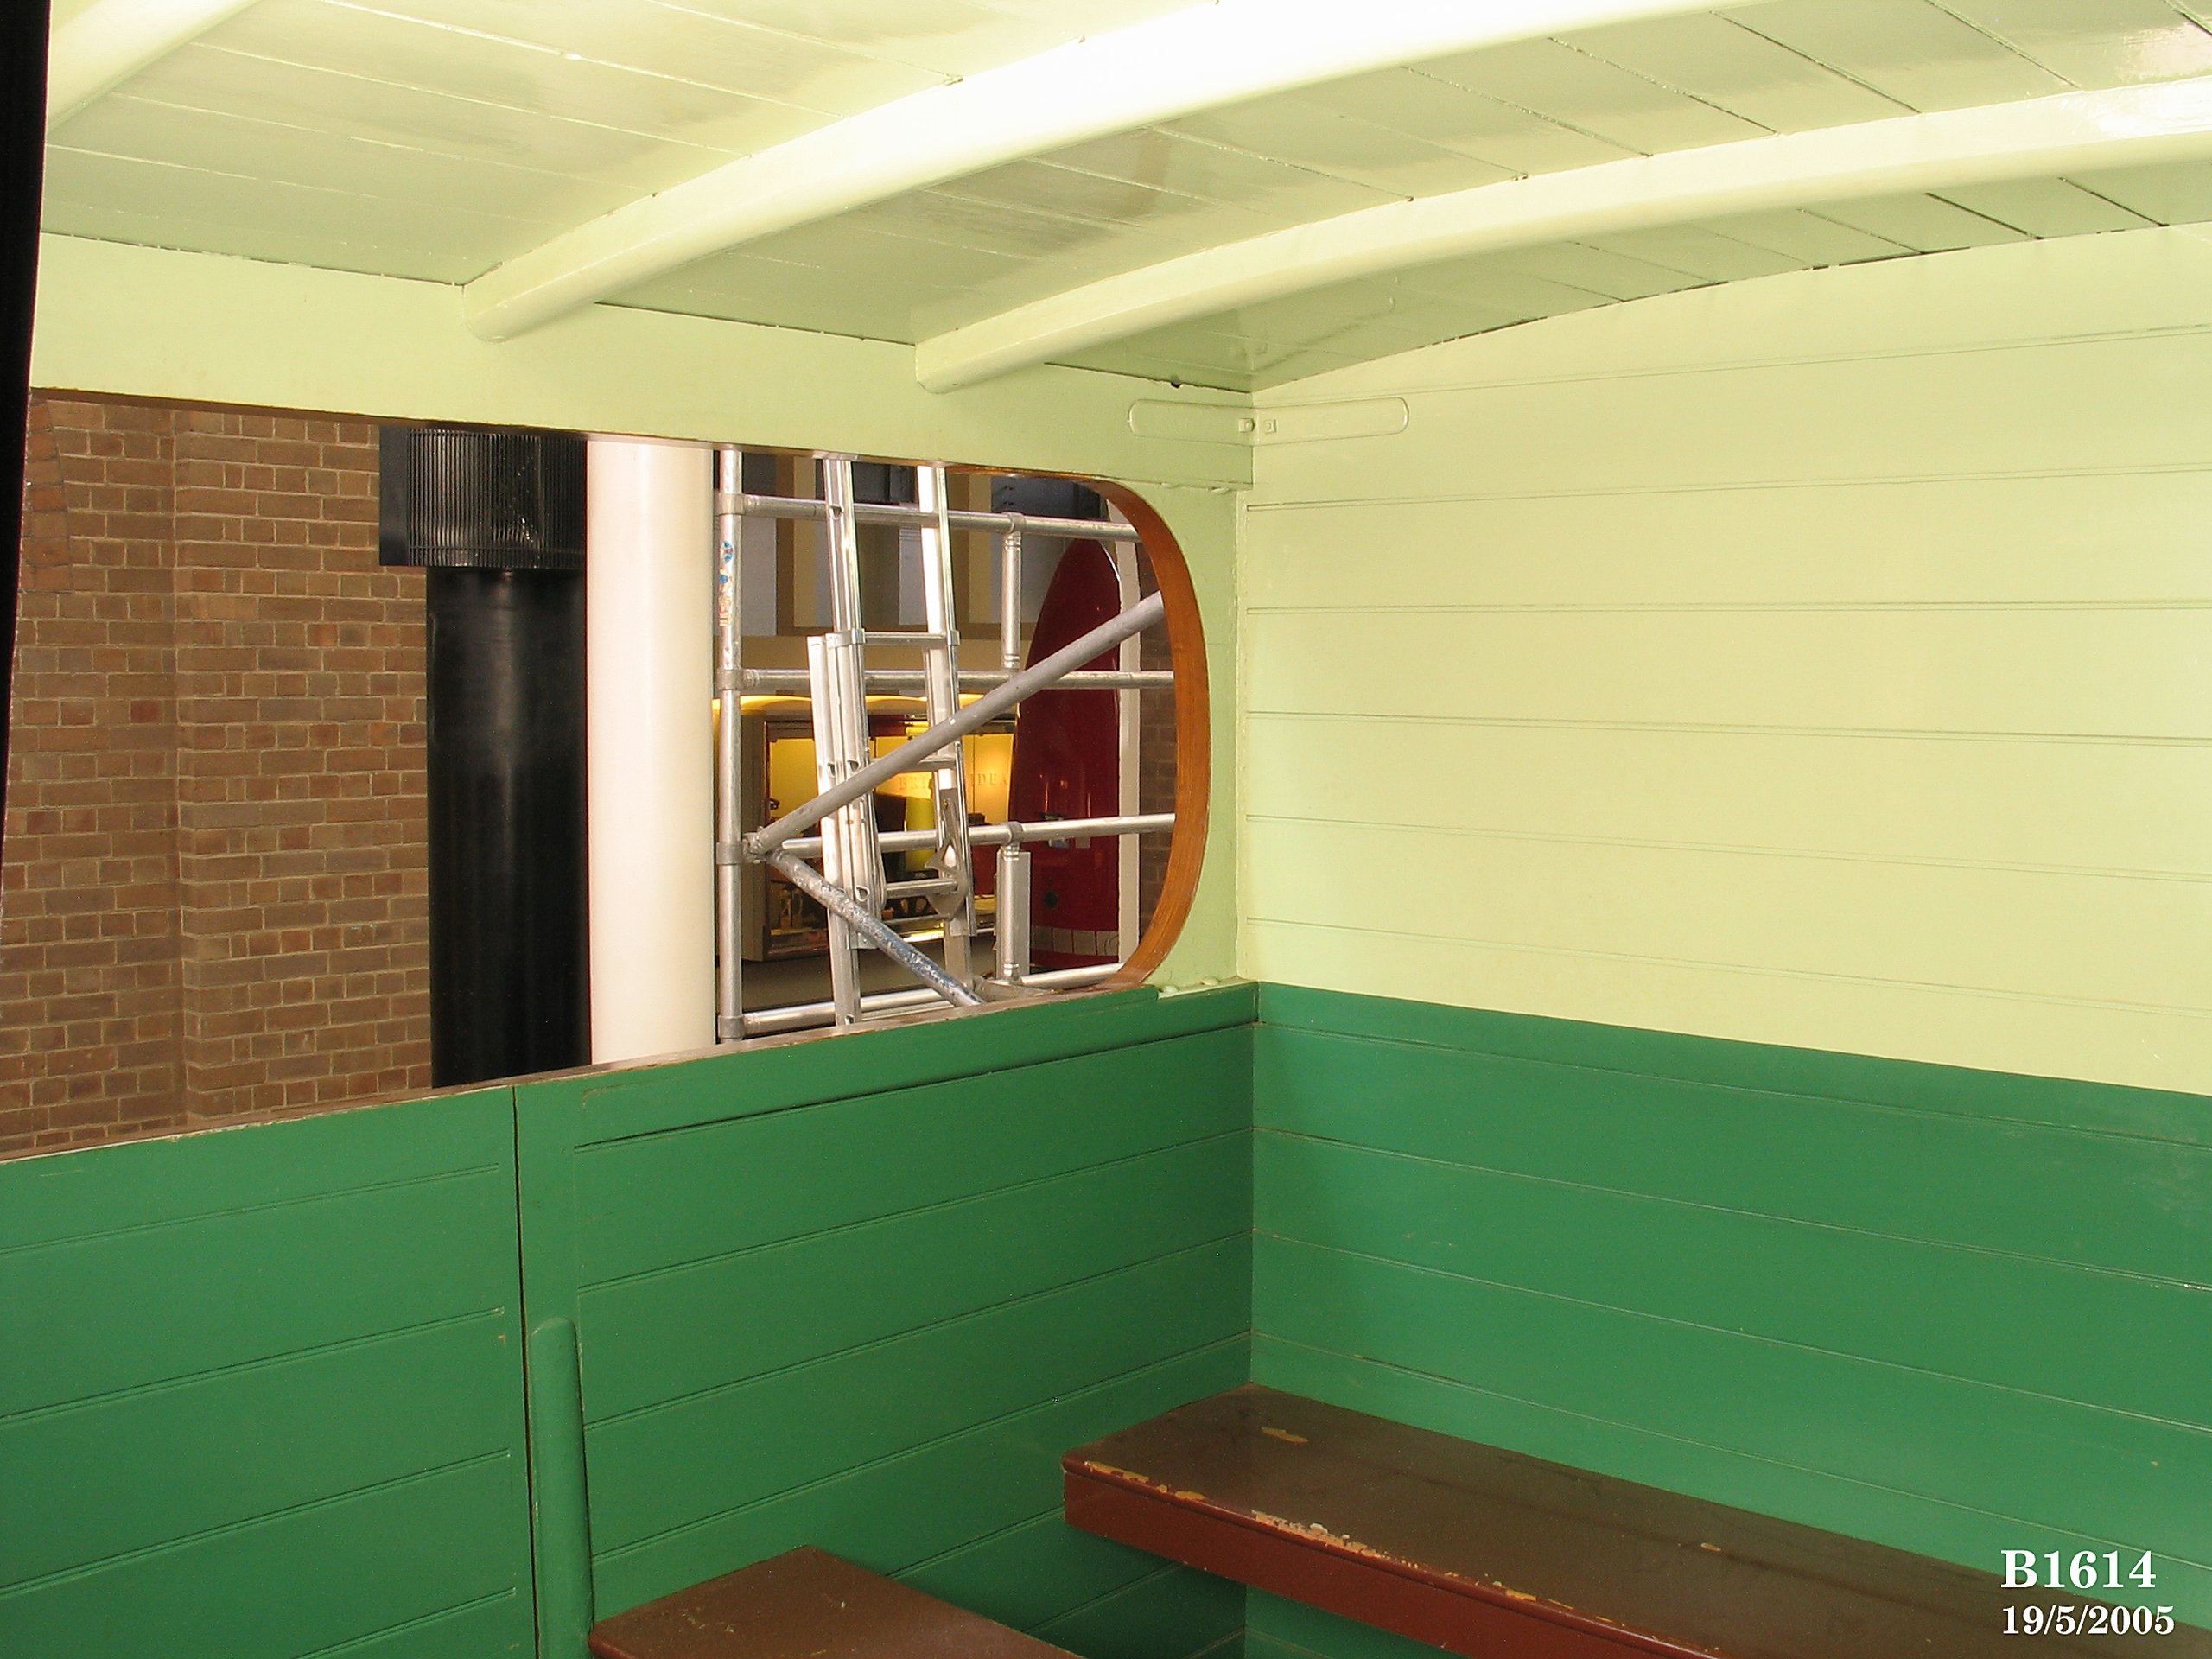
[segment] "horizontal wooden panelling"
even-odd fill
[[[1751,1033],[1764,1042],[1817,1049],[1846,1035],[1889,1052],[1936,1055],[1955,1065],[2020,1071],[2059,1078],[2084,1072],[2159,1089],[2196,1089],[2212,1071],[2212,1019],[2094,1003],[2025,999],[1996,992],[1650,958],[1546,945],[1521,945],[1254,919],[1245,927],[1246,969],[1287,983],[1394,998],[1548,1014],[1604,1010],[1624,1025],[1738,1037]]]
[[[1946,1372],[1947,1376],[2188,1425],[2205,1417],[2209,1393],[2197,1371],[2209,1295],[2184,1281],[2149,1280],[1979,1249],[1783,1218],[1273,1133],[1260,1140],[1255,1224],[1264,1233],[1349,1254],[1786,1344]],[[2126,1342],[2052,1343],[2051,1330],[2126,1329]],[[1923,1286],[1923,1294],[1900,1304],[1891,1292],[1903,1283]],[[1762,1263],[1757,1276],[1740,1270],[1747,1256]]]
[[[597,1284],[1049,1177],[1239,1127],[1237,1077],[1244,1063],[1245,1033],[1229,1031],[1123,1050],[1109,1060],[1085,1058],[849,1098],[801,1113],[773,1112],[593,1146],[578,1153],[579,1270],[584,1284]],[[624,1196],[644,1189],[668,1195],[645,1213],[628,1216]],[[1190,1077],[1187,1093],[1146,1087],[1151,1072]]]
[[[1250,1293],[1250,989],[1162,1000],[1147,992],[522,1089],[526,1278],[533,1317],[574,1317],[580,1333],[596,1588],[602,1615],[802,1543],[812,1542],[1101,1659],[1182,1659],[1241,1628],[1241,1599],[1097,1541],[1058,1536],[1057,1459],[1067,1445],[1244,1370]]]
[[[999,1622],[1029,1628],[1041,1627],[1159,1573],[1160,1561],[1147,1553],[1125,1548],[1094,1550],[1092,1537],[1067,1526],[1058,1503],[1039,1516],[901,1572],[902,1581],[959,1605],[984,1611]]]
[[[2186,390],[2212,365],[2212,334],[2179,332],[2026,344],[2014,350],[1788,362],[1705,373],[1457,386],[1421,391],[1403,435],[1384,442],[1301,445],[1295,494],[1266,479],[1256,484],[1255,505],[1424,496],[1452,499],[1763,486],[1783,482],[2155,469],[2203,464],[2212,420],[2188,408]],[[2114,418],[2114,396],[2141,397],[2160,418]],[[1468,448],[1467,433],[1482,434],[1480,448]]]
[[[755,1251],[717,1257],[584,1292],[582,1319],[593,1344],[585,1384],[588,1417],[600,1420],[964,1314],[1240,1233],[1249,1225],[1249,1139],[1240,1128],[1213,1138]]]
[[[40,1578],[245,1522],[389,1479],[397,1444],[422,1468],[462,1464],[502,1440],[511,1420],[512,1376],[483,1361],[498,1351],[507,1309],[298,1357],[0,1422],[0,1466],[10,1471],[12,1491],[0,1516],[0,1555],[25,1577]]]
[[[1572,610],[1790,607],[2138,604],[2212,601],[2212,572],[2196,555],[2188,526],[2212,512],[2212,465],[2180,470],[1859,484],[1783,484],[1740,490],[1669,489],[1480,500],[1389,499],[1353,509],[1289,505],[1253,515],[1268,555],[1249,563],[1244,600],[1250,611],[1552,607]],[[1362,578],[1348,591],[1342,562],[1355,547]]]
[[[498,1091],[0,1164],[0,1326],[15,1334],[0,1353],[0,1649],[107,1659],[150,1653],[263,1659],[324,1652],[481,1656],[532,1649],[513,1210],[515,1176],[510,1101]]]
[[[1385,1363],[1479,1390],[1903,1495],[1936,1507],[1980,1512],[1974,1565],[1994,1567],[2005,1522],[2109,1541],[2212,1569],[2212,1527],[2197,1497],[2212,1476],[2212,1430],[2172,1426],[2014,1391],[1967,1384],[1930,1369],[1884,1363],[1524,1289],[1263,1236],[1255,1256],[1255,1320],[1270,1339]],[[2125,1343],[2117,1314],[2099,1339]],[[1890,1281],[1886,1293],[1901,1296],[1923,1287]]]
[[[1198,1348],[1239,1329],[1245,1318],[1247,1242],[1241,1236],[912,1334],[854,1348],[827,1359],[689,1397],[649,1412],[599,1425],[588,1434],[594,1545],[617,1548],[1050,1399],[1056,1395]]]
[[[2212,884],[2191,881],[1868,861],[1790,859],[1719,850],[1457,835],[1452,831],[1256,819],[1247,829],[1256,919],[1715,966],[2112,1005],[2198,1017],[2212,1008]],[[1294,872],[1340,870],[1337,878],[1291,902]],[[1912,935],[1897,926],[1899,915],[1915,918]]]
[[[1336,988],[2126,1083],[2212,1087],[2212,961],[2194,924],[2212,839],[2212,707],[2198,666],[2212,646],[2212,589],[2190,549],[2212,488],[2212,426],[2171,412],[2212,348],[2198,296],[2212,254],[2191,238],[2148,232],[2035,251],[1997,249],[1756,282],[1504,331],[1319,378],[1276,400],[1294,423],[1302,400],[1397,398],[1407,416],[1396,435],[1262,446],[1245,544],[1247,974]]]
[[[392,1330],[396,1306],[408,1323],[458,1319],[513,1303],[512,1268],[487,1249],[455,1254],[451,1240],[494,1238],[512,1229],[508,1170],[489,1162],[477,1169],[144,1227],[0,1255],[0,1329],[73,1329],[75,1341],[13,1346],[0,1364],[0,1410],[24,1410],[151,1386]],[[376,1274],[334,1272],[334,1262],[376,1262]],[[256,1295],[239,1297],[238,1284],[252,1284]]]
[[[2212,1150],[2202,1144],[2201,1100],[1300,991],[1268,992],[1255,1057],[1255,1378],[1356,1408],[1988,1568],[2003,1548],[2135,1548],[2158,1556],[2158,1594],[2201,1622],[2212,1606],[2212,1535],[2193,1496],[2212,1475],[2212,1402],[2196,1359],[2212,1338]]]
[[[1004,1533],[1045,1519],[1059,1527],[1059,1455],[1091,1425],[1132,1421],[1243,1379],[1249,1363],[1242,1333],[1205,1349],[1060,1396],[1046,1403],[836,1475],[627,1548],[601,1552],[594,1566],[603,1606],[627,1607],[718,1573],[728,1561],[760,1560],[810,1541],[886,1572],[916,1572],[918,1586],[1017,1626],[1030,1628],[1155,1566],[1079,1541],[1051,1573],[1015,1572],[989,1545]],[[942,1562],[945,1577],[929,1579]]]
[[[1076,997],[1014,1009],[990,1009],[899,1028],[860,1033],[826,1063],[820,1046],[804,1041],[767,1046],[742,1055],[747,1071],[739,1084],[713,1068],[685,1064],[644,1067],[575,1079],[532,1093],[533,1115],[558,1118],[552,1126],[582,1147],[836,1101],[1207,1033],[1243,1028],[1253,1020],[1257,994],[1249,984],[1166,997],[1150,990]],[[991,1027],[979,1036],[972,1022],[987,1018]]]
[[[1743,1217],[1766,1217],[1855,1235],[1929,1242],[2192,1287],[2212,1281],[2212,1147],[1930,1104],[1921,1109],[1764,1084],[1755,1077],[1685,1078],[1636,1071],[1593,1054],[1589,1065],[1282,1029],[1262,1029],[1256,1068],[1255,1112],[1262,1130],[1493,1171],[1572,1193],[1637,1194]],[[1994,1152],[2005,1157],[2005,1180],[1971,1179],[1963,1173]]]
[[[1367,765],[1373,738],[1365,721],[1300,715],[1251,718],[1247,728],[1246,807],[1252,818],[1444,829],[1473,838],[1507,836],[1584,844],[1630,844],[1686,850],[2098,874],[2212,878],[2212,849],[2196,812],[2115,814],[2113,801],[2161,799],[2212,807],[2212,746],[2069,744],[2056,755],[2046,743],[1932,741],[1911,733],[1872,736],[1439,721],[1424,731],[1431,764],[1418,770]],[[1461,855],[1473,860],[1485,849],[1471,841]]]
[[[72,1575],[0,1602],[0,1630],[10,1652],[122,1659],[153,1653],[220,1659],[240,1656],[309,1656],[333,1649],[395,1654],[520,1655],[532,1652],[531,1621],[516,1536],[526,1524],[519,1472],[505,1459],[433,1473],[298,1510],[198,1542],[138,1554],[90,1575]]]
[[[2212,741],[2212,695],[2192,671],[2212,645],[2212,606],[2130,609],[2029,607],[1934,610],[1408,612],[1268,613],[1249,618],[1248,694],[1253,713],[1331,715],[1398,723],[1463,718],[1788,730],[1955,733]],[[1414,748],[1412,729],[1393,731],[1391,748]]]
[[[1435,1649],[1256,1590],[1249,1593],[1245,1659],[1433,1659]]]
[[[1170,1566],[1039,1627],[1039,1634],[1046,1640],[1094,1659],[1235,1659],[1244,1622],[1243,1587],[1191,1569]]]

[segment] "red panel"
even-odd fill
[[[1025,700],[1014,736],[1008,816],[1020,822],[1111,816],[1119,811],[1119,766],[1116,693],[1103,690],[1052,690]],[[1032,923],[1033,928],[1109,932],[1119,927],[1118,846],[1113,837],[1096,837],[1083,844],[1032,843]],[[1096,540],[1070,543],[1046,592],[1027,658],[1032,666],[1114,617],[1120,610],[1119,588],[1109,553]],[[1036,949],[1031,959],[1040,970],[1109,962],[1113,957]],[[1116,653],[1110,649],[1084,666],[1096,671],[1115,668]]]

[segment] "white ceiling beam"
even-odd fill
[[[2212,76],[1880,120],[1599,164],[1362,210],[1216,247],[1073,288],[923,341],[916,348],[918,379],[931,391],[948,391],[1164,327],[1333,284],[1454,258],[1731,215],[2112,168],[2212,158]]]
[[[96,0],[93,4],[54,31],[49,39],[47,127],[50,130],[91,102],[219,23],[246,9],[255,0]]]
[[[469,326],[486,339],[505,340],[717,251],[908,192],[1074,143],[1259,96],[1445,54],[1643,18],[1713,9],[1724,0],[1211,0],[1145,22],[1069,43],[1016,62],[889,102],[627,204],[512,260],[467,285]]]

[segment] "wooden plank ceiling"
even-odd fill
[[[60,121],[50,131],[45,224],[54,232],[462,284],[622,205],[882,104],[1180,10],[1189,0],[257,0]],[[1217,107],[1012,162],[753,240],[627,289],[613,302],[911,343],[1086,283],[1205,248],[1386,203],[1639,156],[1892,118],[2212,74],[2212,31],[2181,0],[1768,0],[1497,46]],[[1068,361],[1159,378],[1245,389],[1521,321],[1721,281],[1992,244],[2212,219],[2212,163],[2185,162],[2039,178],[1669,226],[1420,265],[1174,324],[1073,353]],[[58,29],[96,2],[60,0]]]

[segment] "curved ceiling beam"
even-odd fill
[[[255,0],[96,0],[93,4],[54,32],[49,41],[47,126],[49,130],[96,99],[219,23],[246,9]]]
[[[916,348],[918,379],[929,390],[944,391],[1168,325],[1335,283],[1452,258],[1728,215],[2108,168],[2212,158],[2212,76],[1893,118],[1605,163],[1362,210],[1196,252],[1055,294],[923,341]]]
[[[1712,10],[1726,0],[1367,0],[1350,12],[1341,0],[1211,0],[1137,25],[1073,41],[1021,60],[905,97],[709,171],[574,229],[477,278],[464,290],[470,327],[487,340],[506,340],[575,309],[741,243],[1027,156],[1236,101],[1436,56],[1640,18]]]

